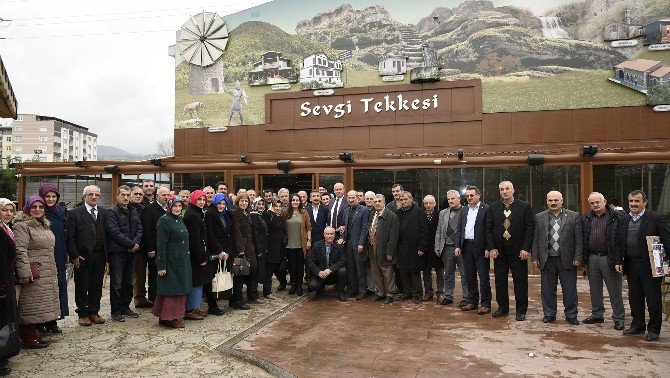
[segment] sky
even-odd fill
[[[175,33],[188,18],[204,10],[215,11],[222,16],[242,12],[227,18],[230,30],[248,19],[269,19],[288,32],[294,32],[295,24],[306,17],[338,6],[347,1],[339,0],[305,1],[279,0],[248,10],[268,2],[264,0],[166,0],[136,1],[12,0],[0,0],[0,52],[18,101],[19,113],[52,116],[86,127],[98,135],[98,144],[115,146],[137,154],[156,152],[158,141],[172,137],[174,120],[174,59],[168,55],[168,46],[175,43]],[[383,4],[393,17],[401,22],[415,23],[437,6],[455,7],[460,0],[423,0],[420,6],[408,8],[406,0],[351,1],[356,9],[375,4]],[[529,9],[538,15],[552,7],[572,0],[533,1],[523,0],[495,0],[494,5],[515,5]]]

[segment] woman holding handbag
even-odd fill
[[[21,349],[21,344],[18,333],[12,329],[16,330],[18,326],[14,271],[15,264],[16,250],[15,237],[9,225],[15,214],[15,206],[13,202],[5,198],[0,198],[0,333],[4,342],[0,344],[0,376],[10,375],[11,369],[7,366],[9,358],[19,353]]]
[[[195,190],[189,197],[190,203],[185,213],[183,220],[188,230],[192,278],[192,289],[187,296],[185,319],[194,320],[202,320],[206,314],[200,311],[200,307],[202,303],[202,294],[204,285],[211,282],[212,277],[208,265],[209,255],[207,251],[207,233],[203,210],[206,203],[206,195],[204,191],[200,190]]]
[[[266,302],[260,296],[258,289],[258,283],[264,283],[263,279],[265,271],[265,256],[267,251],[268,241],[268,229],[263,214],[265,211],[265,200],[257,197],[252,205],[252,210],[250,214],[252,221],[252,232],[253,242],[256,253],[256,260],[257,266],[254,270],[254,275],[249,277],[248,288],[248,298],[251,303],[258,304],[262,304]]]
[[[245,276],[239,275],[235,275],[233,281],[233,293],[230,300],[230,306],[236,309],[247,310],[251,307],[244,303],[242,293],[242,285],[245,281],[249,285],[248,276],[255,273],[256,263],[255,248],[253,244],[253,236],[252,234],[253,226],[250,214],[250,202],[247,193],[240,193],[235,200],[235,205],[233,208],[233,236],[235,248],[233,258],[244,257],[249,261],[250,267],[249,275]]]
[[[67,216],[64,210],[58,204],[60,199],[60,195],[55,185],[50,183],[45,183],[40,186],[39,191],[40,196],[44,199],[46,205],[45,216],[51,223],[50,227],[55,238],[54,253],[57,269],[61,319],[69,315],[67,291],[67,264],[69,259],[66,246]],[[56,322],[56,320],[43,325],[40,331],[57,334],[63,333]]]
[[[301,199],[297,194],[293,194],[290,200],[290,204],[283,214],[286,219],[286,232],[288,239],[286,247],[286,252],[288,259],[292,285],[289,294],[303,295],[302,285],[303,281],[305,260],[311,249],[311,222],[308,213],[303,209]]]
[[[180,197],[173,197],[167,202],[168,212],[158,219],[156,228],[157,244],[156,262],[157,266],[157,294],[151,313],[159,318],[159,324],[173,328],[185,328],[182,320],[185,316],[186,296],[192,289],[191,263],[189,253],[189,234],[181,216],[183,204]]]
[[[20,332],[21,339],[25,348],[45,348],[49,345],[38,334],[36,325],[51,322],[59,318],[60,314],[59,296],[57,282],[57,270],[54,255],[55,238],[50,228],[50,222],[45,217],[45,202],[40,196],[34,195],[28,198],[22,212],[15,217],[13,231],[15,238],[17,254],[16,263],[16,270],[22,285],[18,305],[19,310]]]
[[[208,250],[211,255],[209,263],[212,278],[217,272],[222,260],[225,265],[229,261],[228,257],[233,248],[232,231],[232,216],[227,210],[227,195],[218,192],[214,197],[211,205],[206,208],[205,219],[207,230],[207,234]],[[217,306],[217,299],[218,293],[212,291],[212,285],[211,281],[204,287],[206,294],[208,305],[207,313],[220,316],[225,313]]]
[[[286,225],[285,219],[282,214],[282,204],[280,200],[277,200],[267,206],[271,207],[264,214],[265,220],[267,225],[268,233],[267,251],[265,257],[265,269],[263,283],[263,295],[266,299],[275,300],[276,298],[272,293],[272,275],[277,274],[278,279],[282,279],[279,273],[279,269],[283,255],[283,249],[285,241],[286,233],[285,229]],[[280,284],[286,286],[286,282],[280,282]],[[284,274],[284,280],[287,278]]]

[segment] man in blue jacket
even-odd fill
[[[358,203],[356,190],[350,190],[347,194],[347,201],[349,206],[344,210],[344,215],[342,225],[345,231],[340,234],[338,244],[344,244],[346,256],[348,289],[351,296],[356,296],[357,300],[365,299],[367,292],[367,276],[365,266],[365,261],[367,257],[364,249],[367,238],[368,218],[368,209]]]

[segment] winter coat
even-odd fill
[[[142,241],[142,235],[143,231],[139,216],[136,209],[129,207],[126,212],[122,207],[118,204],[109,210],[106,220],[106,227],[108,250],[108,254],[127,252],[136,245],[139,246]]]
[[[69,259],[67,249],[67,213],[57,205],[52,208],[47,208],[45,212],[45,216],[51,223],[50,228],[55,238],[54,253],[55,261],[57,266],[60,298],[60,308],[61,316],[65,317],[69,315],[69,310],[67,294],[67,263]]]
[[[192,290],[192,273],[189,249],[189,234],[186,226],[181,219],[171,214],[166,214],[158,219],[156,229],[157,251],[157,258],[156,262],[158,271],[165,270],[167,274],[157,277],[157,294],[164,296],[176,296],[185,295]]]
[[[274,212],[266,211],[264,215],[268,230],[268,250],[267,248],[265,263],[280,264],[281,262],[281,253],[285,244],[286,232],[286,219],[281,215],[277,216]]]
[[[237,255],[241,252],[244,252],[245,256],[250,262],[251,269],[256,269],[257,265],[255,248],[253,242],[253,226],[250,214],[244,212],[238,207],[234,206],[232,209],[233,217],[233,236],[235,248],[235,255]]]
[[[209,255],[207,251],[207,232],[203,210],[195,205],[189,204],[186,211],[183,221],[187,228],[189,236],[189,246],[193,286],[201,286],[211,282],[210,270],[207,264],[203,266],[201,264],[209,261]]]
[[[398,266],[401,272],[420,272],[424,269],[425,261],[425,253],[430,252],[428,249],[428,228],[427,219],[422,213],[422,212],[414,202],[406,211],[402,208],[396,211],[399,221],[398,257]],[[419,250],[424,252],[424,256],[417,255]]]
[[[40,262],[40,277],[22,286],[18,304],[19,310],[19,319],[22,324],[35,324],[48,322],[57,319],[60,315],[59,294],[57,280],[57,270],[54,255],[55,238],[50,228],[50,223],[47,218],[43,218],[43,223],[32,217],[19,213],[14,219],[13,231],[15,236],[17,253],[16,268],[19,277],[31,277],[30,262]]]
[[[606,215],[607,219],[606,230],[607,257],[609,269],[613,271],[615,270],[616,265],[622,265],[623,261],[621,240],[618,227],[619,227],[618,222],[620,216],[621,216],[619,212],[606,208]],[[583,245],[584,265],[588,265],[591,252],[589,248],[589,242],[591,231],[591,223],[594,215],[593,211],[590,211],[583,216],[582,224],[583,238]]]
[[[443,262],[441,257],[435,254],[435,238],[439,221],[439,212],[435,209],[434,209],[431,220],[429,220],[425,210],[421,212],[423,220],[428,227],[428,239],[427,241],[428,245],[425,251],[425,268],[428,269],[432,268],[439,269],[443,267]]]
[[[232,261],[234,257],[234,246],[232,233],[233,221],[232,216],[227,210],[224,214],[226,221],[225,227],[221,219],[219,211],[213,206],[208,206],[205,215],[205,219],[207,230],[207,234],[208,250],[211,255],[217,255],[222,252],[227,252],[230,256],[226,262],[229,272],[232,268]],[[210,260],[210,267],[212,278],[218,269],[218,258],[215,260]]]

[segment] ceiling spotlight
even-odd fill
[[[240,155],[240,160],[242,163],[249,164],[251,163],[251,161],[248,156],[249,155],[242,155],[241,157]]]
[[[285,174],[289,172],[292,168],[292,164],[290,160],[281,160],[277,161],[277,169],[278,169],[284,172]]]
[[[592,157],[596,155],[598,151],[598,149],[597,145],[585,145],[587,146],[583,146],[581,153],[580,152],[581,156],[583,156]]]
[[[464,151],[463,149],[459,149],[458,148],[457,153],[458,160],[464,160]]]
[[[528,156],[528,165],[532,166],[536,166],[543,165],[545,161],[545,157],[544,154],[540,153],[530,153]]]
[[[108,166],[104,166],[103,168],[105,172],[111,174],[115,174],[119,173],[120,169],[118,165],[110,165]]]
[[[157,159],[151,159],[150,161],[152,165],[159,167],[164,167],[167,165],[165,161],[162,161],[164,160],[159,158]]]
[[[343,152],[339,154],[338,155],[338,159],[345,163],[348,162],[354,162],[354,154],[351,152]]]

